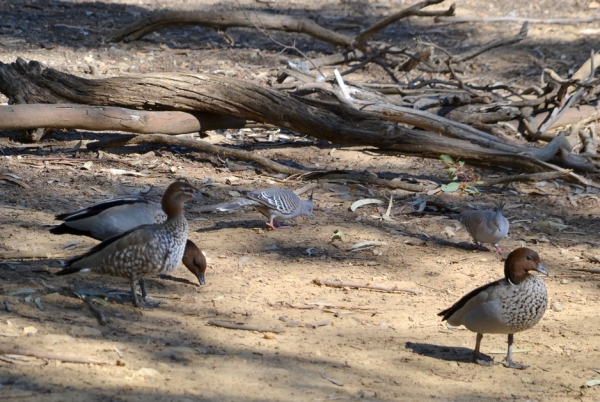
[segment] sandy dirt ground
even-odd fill
[[[242,162],[247,170],[229,169],[214,156],[179,147],[149,145],[105,150],[102,154],[85,150],[86,143],[120,134],[58,131],[35,146],[15,142],[17,132],[0,133],[0,173],[16,175],[28,188],[0,180],[0,346],[89,358],[111,364],[78,364],[32,357],[0,355],[0,399],[16,401],[220,401],[435,400],[462,401],[600,401],[600,387],[585,387],[600,371],[600,283],[596,274],[572,269],[599,269],[589,256],[600,258],[599,190],[556,181],[494,188],[475,197],[464,193],[426,195],[346,183],[316,182],[314,217],[293,220],[291,228],[267,232],[262,215],[249,209],[217,214],[198,213],[198,205],[227,201],[243,191],[276,186],[296,190],[308,184],[289,180]],[[63,71],[85,76],[93,63],[102,76],[155,71],[200,71],[224,74],[266,85],[279,68],[279,47],[253,30],[231,30],[237,44],[232,48],[213,30],[192,27],[164,30],[133,43],[101,44],[98,38],[154,9],[235,9],[236,2],[162,1],[5,1],[0,1],[0,62],[12,62],[18,57],[37,60]],[[172,180],[186,178],[208,195],[201,203],[189,202],[185,210],[191,226],[190,236],[206,253],[209,263],[204,287],[182,266],[168,279],[148,278],[149,295],[161,305],[152,309],[135,309],[127,296],[111,298],[107,306],[98,306],[111,322],[103,327],[73,291],[129,291],[126,280],[92,275],[53,277],[67,256],[82,252],[98,242],[87,238],[47,233],[55,214],[81,208],[101,199],[142,194],[157,200]],[[484,206],[491,208],[500,198],[507,203],[506,215],[512,221],[509,237],[501,243],[507,252],[523,245],[538,251],[548,272],[549,309],[537,327],[515,336],[515,361],[530,365],[526,371],[470,364],[476,335],[464,329],[450,331],[436,314],[470,290],[502,276],[503,259],[495,253],[475,251],[465,230],[455,221],[434,211],[416,211],[423,200],[434,200],[460,210]],[[466,67],[472,83],[506,82],[536,83],[542,67],[550,66],[563,74],[578,68],[598,41],[598,25],[534,25],[527,40],[518,45],[489,52]],[[209,133],[211,141],[234,144],[280,161],[289,161],[309,168],[323,167],[372,172],[389,179],[402,177],[422,183],[448,179],[444,163],[411,157],[391,157],[296,136],[266,142],[269,133],[256,129],[257,138],[232,132]],[[455,51],[500,36],[515,35],[519,23],[438,25],[427,19],[410,19],[382,31],[380,40],[407,46],[419,35]],[[309,17],[325,24],[360,27],[412,3],[404,1],[322,2],[302,1],[246,4]],[[459,16],[581,17],[598,12],[583,1],[497,2],[490,5],[469,0],[457,2]],[[409,288],[415,293],[327,287],[313,283],[318,278]],[[302,36],[274,33],[279,40],[292,41],[311,55],[328,54],[336,49]],[[506,352],[505,335],[484,336],[482,352],[501,362]],[[364,198],[385,198],[394,195],[391,219],[382,219],[386,206],[367,205],[350,212],[351,202]],[[272,328],[272,333],[228,329],[207,325],[209,319]],[[389,81],[389,77],[375,65],[349,77],[358,81]],[[347,250],[362,241],[381,242],[376,247],[361,251]],[[483,178],[504,173],[476,169]],[[134,177],[114,169],[138,172]],[[69,152],[82,140],[83,148]],[[341,241],[332,236],[341,231]]]

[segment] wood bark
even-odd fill
[[[383,105],[369,106],[363,111],[336,104],[303,98],[227,77],[205,74],[150,74],[90,80],[46,68],[36,61],[26,62],[19,58],[14,64],[0,64],[0,91],[6,95],[11,103],[71,103],[162,111],[182,111],[194,113],[205,113],[271,124],[298,132],[302,134],[340,144],[375,146],[382,151],[436,158],[445,153],[470,163],[487,166],[500,165],[528,172],[557,171],[559,168],[548,163],[544,150],[504,143],[492,135],[432,114],[412,109]],[[403,124],[409,124],[423,129],[406,128]],[[583,182],[571,173],[568,178]]]
[[[337,46],[347,46],[351,44],[353,38],[330,30],[319,25],[310,19],[260,12],[249,11],[207,12],[198,11],[190,12],[167,11],[157,13],[149,17],[144,18],[109,35],[103,39],[108,42],[115,42],[123,40],[137,40],[157,30],[171,27],[188,26],[203,26],[221,30],[234,27],[245,28],[260,28],[268,30],[276,30],[303,33],[313,37],[333,44]]]
[[[247,126],[246,121],[232,117],[208,113],[196,113],[173,111],[152,112],[115,107],[97,106],[89,106],[74,104],[22,104],[0,107],[0,125],[2,130],[27,130],[41,127],[55,129],[78,129],[100,131],[123,131],[141,134],[151,134],[159,132],[170,135],[192,133],[210,130],[233,128],[243,128]]]

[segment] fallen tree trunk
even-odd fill
[[[104,106],[111,106],[160,111],[183,111],[193,113],[204,113],[246,121],[250,120],[286,128],[316,138],[340,144],[374,146],[383,152],[399,153],[434,158],[444,153],[473,164],[488,166],[498,165],[528,172],[555,171],[561,169],[540,159],[543,150],[505,143],[490,135],[461,124],[428,113],[399,108],[372,108],[374,113],[361,111],[340,104],[328,103],[305,98],[221,76],[204,74],[151,74],[90,80],[47,68],[34,61],[27,63],[19,58],[15,63],[7,64],[0,63],[0,91],[8,97],[11,103],[71,103]],[[570,173],[568,178],[587,184],[586,180]],[[410,128],[395,122],[421,127],[426,130]],[[488,149],[497,146],[500,150]]]

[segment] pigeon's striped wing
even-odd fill
[[[296,213],[301,207],[301,201],[298,195],[296,195],[293,191],[275,188],[270,189],[252,191],[247,194],[247,198],[257,202],[271,209],[277,210],[279,212],[284,215],[290,215]]]

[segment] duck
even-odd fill
[[[123,197],[101,201],[91,205],[86,208],[71,212],[56,215],[54,219],[64,221],[59,225],[50,228],[50,233],[58,235],[66,234],[83,235],[99,240],[104,240],[142,225],[163,223],[167,220],[167,216],[163,210],[161,204],[141,197]],[[205,255],[192,240],[188,239],[186,243],[184,254],[182,261],[187,268],[197,279],[201,285],[205,286],[205,274],[207,266]]]
[[[503,211],[504,203],[500,202],[497,207],[496,211],[488,210],[465,211],[458,215],[457,219],[464,225],[466,229],[473,239],[478,249],[487,251],[489,250],[481,245],[485,243],[493,244],[497,253],[504,254],[499,245],[500,241],[508,235],[509,227],[509,221],[503,215]]]
[[[312,193],[307,200],[302,200],[297,194],[290,190],[278,188],[268,188],[270,189],[257,190],[248,192],[245,197],[230,203],[208,205],[195,210],[201,212],[227,211],[246,206],[251,206],[270,220],[265,225],[274,230],[284,227],[280,222],[302,216],[307,216],[312,217],[313,209],[313,197]]]
[[[442,320],[455,327],[463,325],[469,330],[477,333],[476,344],[472,358],[473,363],[488,366],[496,363],[480,358],[480,345],[484,334],[508,334],[508,349],[504,364],[508,368],[524,369],[528,367],[512,361],[512,347],[515,333],[530,329],[540,321],[546,311],[548,299],[545,283],[539,276],[530,274],[529,271],[536,271],[544,275],[549,275],[541,263],[538,253],[528,248],[519,248],[509,253],[504,266],[504,278],[484,285],[468,293],[450,307],[438,313]]]
[[[161,207],[167,218],[165,222],[142,225],[108,238],[85,253],[71,258],[66,263],[66,267],[54,275],[61,276],[84,272],[89,272],[127,278],[130,283],[134,307],[141,307],[136,290],[136,282],[140,286],[143,301],[148,302],[144,276],[166,274],[175,270],[184,256],[189,229],[188,223],[183,212],[185,202],[201,196],[191,184],[181,181],[176,181],[169,185],[164,194],[161,201]]]

